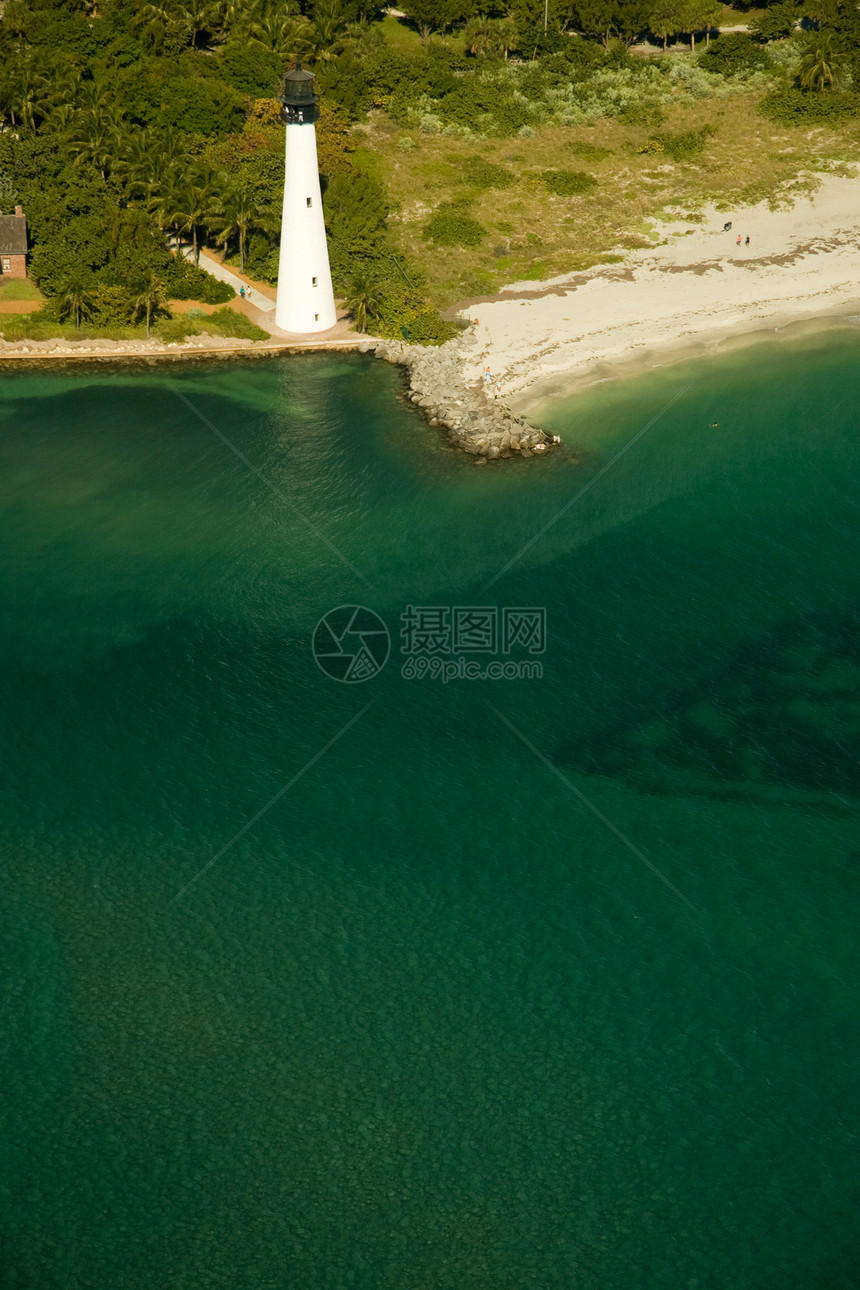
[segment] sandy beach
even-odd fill
[[[699,225],[681,221],[659,225],[661,244],[627,253],[625,261],[541,283],[513,283],[495,300],[473,303],[464,314],[480,320],[475,333],[480,344],[468,355],[466,379],[478,381],[489,366],[501,398],[522,413],[548,399],[598,381],[714,348],[811,319],[860,324],[860,179],[825,175],[814,198],[802,197],[792,209],[772,211],[765,204],[725,211],[707,208]]]

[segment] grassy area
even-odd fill
[[[142,340],[146,338],[145,324],[118,326],[83,326],[79,332],[71,324],[60,324],[38,313],[26,315],[0,315],[0,336],[7,341],[62,339],[67,341],[105,339],[118,340]],[[198,318],[187,314],[153,323],[151,337],[168,342],[180,342],[193,335],[210,335],[253,340],[265,340],[270,338],[270,334],[230,307],[222,307],[210,315]]]
[[[411,55],[421,50],[423,43],[420,33],[406,21],[388,14],[379,25],[386,42],[393,51],[400,54]],[[463,37],[459,31],[442,37],[435,35],[430,38],[435,41],[444,40],[444,44],[459,54],[463,53],[465,47]]]
[[[0,301],[41,301],[43,298],[37,287],[27,279],[10,279],[5,281],[0,280]]]
[[[776,126],[756,111],[763,89],[740,86],[724,98],[689,99],[665,106],[657,124],[629,124],[620,116],[572,126],[538,125],[530,138],[460,138],[398,127],[379,112],[363,127],[356,161],[386,182],[393,211],[391,222],[403,252],[422,264],[432,301],[441,308],[470,295],[492,293],[507,282],[553,276],[619,258],[628,249],[654,243],[653,219],[684,218],[694,228],[707,201],[729,212],[734,206],[766,200],[779,205],[816,186],[812,171],[860,161],[860,121],[802,132]],[[447,215],[451,207],[482,232],[475,245],[434,245],[428,238],[428,221],[443,203]],[[548,189],[546,175],[563,171],[586,172],[597,185],[582,195],[558,196]],[[704,147],[690,160],[675,161],[653,141],[703,131]],[[505,177],[493,183],[492,166],[502,167]]]

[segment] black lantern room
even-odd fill
[[[282,106],[281,117],[288,124],[314,123],[318,116],[318,100],[314,90],[314,74],[302,68],[301,61],[297,60],[296,65],[285,73],[282,91],[279,96]]]

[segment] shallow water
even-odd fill
[[[853,1287],[857,1254],[857,911],[860,880],[858,663],[857,340],[836,334],[659,371],[548,406],[541,422],[579,453],[474,468],[398,400],[398,373],[367,358],[322,356],[160,371],[8,376],[0,401],[5,703],[3,707],[3,1082],[8,1089],[2,1165],[5,1284],[18,1288],[452,1287],[749,1288]],[[545,607],[548,628],[542,680],[402,679],[401,615],[407,606]],[[332,682],[310,656],[313,626],[332,607],[359,602],[378,612],[393,635],[389,663],[363,685]]]

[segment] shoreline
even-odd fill
[[[822,174],[816,195],[800,197],[791,208],[771,210],[764,204],[719,211],[711,205],[694,222],[685,217],[658,225],[659,244],[626,253],[623,263],[599,265],[547,281],[508,284],[496,297],[476,299],[458,309],[463,319],[481,318],[466,334],[439,347],[416,347],[362,333],[301,337],[273,336],[267,341],[198,336],[185,342],[86,340],[0,341],[0,369],[30,364],[128,363],[153,366],[165,361],[262,357],[313,352],[376,352],[411,369],[416,363],[430,375],[445,351],[445,380],[457,385],[456,399],[481,395],[480,421],[495,406],[517,422],[550,400],[569,396],[598,383],[630,377],[687,359],[725,353],[763,341],[834,329],[856,329],[860,323],[860,178]],[[435,375],[431,383],[434,403],[450,403]],[[485,398],[485,374],[489,368],[494,399]]]
[[[567,396],[598,382],[620,379],[688,358],[726,351],[781,334],[860,324],[860,179],[825,174],[814,197],[801,196],[790,209],[771,210],[764,204],[718,211],[711,205],[696,219],[667,220],[658,228],[659,244],[626,253],[623,263],[601,265],[541,283],[512,283],[492,300],[482,299],[460,308],[460,317],[479,318],[475,333],[479,344],[465,357],[465,380],[475,382],[488,366],[502,398],[522,415],[553,398]]]
[[[251,341],[223,337],[220,343],[195,344],[175,343],[153,346],[150,342],[96,340],[71,343],[82,348],[69,348],[69,342],[47,341],[0,342],[0,369],[7,365],[13,367],[25,361],[50,362],[61,364],[94,361],[142,363],[152,365],[165,361],[184,361],[195,358],[271,357],[283,353],[350,351],[370,352],[378,342],[357,334],[354,338],[338,338],[312,341],[292,340]]]
[[[610,381],[626,381],[656,370],[667,368],[692,360],[743,352],[761,344],[787,342],[829,332],[856,332],[860,337],[860,291],[851,314],[843,308],[800,316],[780,314],[752,321],[741,330],[702,331],[698,336],[688,335],[655,346],[627,359],[599,360],[592,366],[559,371],[542,377],[520,392],[509,397],[510,406],[523,415],[535,415],[548,402],[569,397]]]

